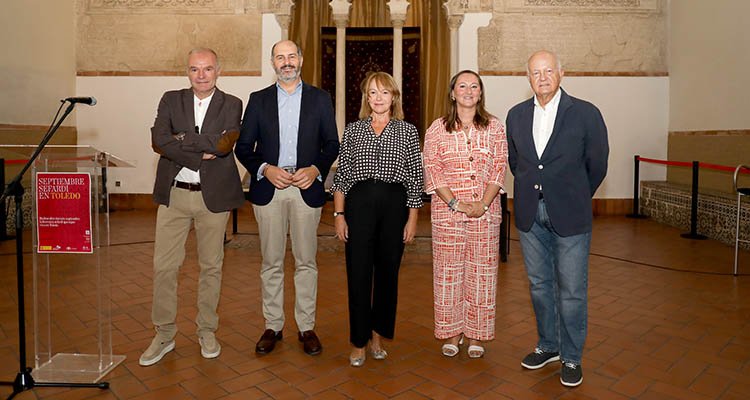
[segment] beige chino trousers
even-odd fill
[[[201,192],[172,187],[169,206],[162,205],[158,206],[154,250],[154,275],[152,313],[152,321],[156,328],[159,336],[166,340],[172,340],[178,331],[176,325],[178,274],[185,258],[185,245],[192,223],[196,231],[198,259],[200,270],[198,284],[197,306],[198,310],[196,321],[198,335],[215,332],[218,327],[218,319],[217,308],[220,296],[224,247],[223,243],[229,212],[214,213],[206,208]]]
[[[284,260],[286,251],[287,233],[291,239],[292,251],[295,261],[294,283],[295,287],[295,319],[300,332],[314,329],[317,292],[317,278],[318,272],[316,259],[317,247],[317,230],[322,209],[310,207],[303,200],[299,189],[294,186],[281,190],[277,189],[272,200],[265,206],[252,205],[258,223],[262,257],[261,276],[263,308],[266,329],[271,329],[278,332],[283,329],[285,320],[284,311]]]

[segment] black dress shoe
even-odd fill
[[[262,354],[266,354],[270,353],[274,349],[276,342],[282,339],[282,331],[276,332],[271,329],[266,329],[257,343],[255,349],[256,353]]]
[[[322,346],[317,336],[313,330],[309,330],[304,332],[299,332],[298,335],[299,341],[303,343],[303,348],[305,352],[310,355],[319,355],[322,351]]]

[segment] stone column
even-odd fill
[[[281,40],[288,40],[289,38],[289,28],[291,17],[290,15],[284,15],[276,14],[275,17],[281,28]]]
[[[332,9],[333,18],[337,28],[336,49],[336,92],[335,96],[336,100],[335,109],[337,126],[340,140],[341,139],[345,125],[346,90],[345,63],[346,28],[348,23],[350,4],[348,0],[331,0],[329,4]]]
[[[389,7],[393,29],[393,76],[399,89],[403,93],[402,85],[403,67],[403,28],[406,18],[407,10],[410,4],[408,0],[392,0],[387,3]]]
[[[450,57],[451,77],[458,72],[458,41],[459,37],[458,32],[459,28],[463,22],[464,18],[463,14],[457,15],[451,15],[449,14],[447,18],[448,25],[450,30]]]
[[[448,0],[443,3],[443,6],[446,11],[447,22],[450,30],[450,58],[451,76],[458,72],[459,68],[459,29],[464,20],[464,14],[472,8],[476,8],[480,5],[471,3],[479,3],[475,0]]]
[[[292,0],[270,0],[270,3],[263,5],[274,14],[277,22],[281,28],[281,40],[285,40],[289,39],[289,28],[291,20],[291,12],[295,2]]]

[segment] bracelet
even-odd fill
[[[447,204],[450,210],[455,211],[457,210],[458,201],[456,198],[452,198]]]

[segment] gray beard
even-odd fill
[[[284,76],[282,71],[277,72],[277,75],[278,79],[284,82],[291,82],[297,79],[299,76],[298,70],[295,70],[293,75],[291,76]]]

